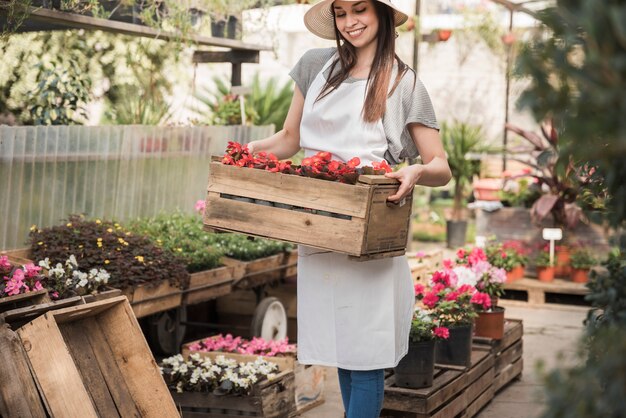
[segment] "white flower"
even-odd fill
[[[47,256],[44,260],[40,260],[38,264],[41,267],[47,270],[50,270],[50,265],[49,263],[50,261],[48,257]]]
[[[470,268],[463,266],[458,266],[453,269],[454,273],[456,274],[458,279],[457,286],[467,285],[476,286],[478,278],[474,272]]]
[[[66,266],[70,269],[74,269],[78,267],[78,264],[76,259],[74,255],[72,253],[66,262]]]

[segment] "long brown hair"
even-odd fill
[[[379,26],[377,35],[378,39],[376,53],[368,76],[366,88],[367,92],[362,112],[363,120],[370,123],[375,122],[382,118],[386,110],[386,99],[392,95],[402,78],[409,68],[395,53],[395,24],[393,10],[385,4],[372,0],[379,22]],[[330,70],[331,74],[316,101],[321,99],[336,89],[344,81],[348,78],[351,71],[357,63],[356,48],[342,37],[335,23],[338,57],[331,65]],[[391,91],[388,90],[393,68],[394,59],[398,65],[398,71]],[[340,64],[338,71],[334,72],[336,65]],[[334,20],[335,14],[331,5],[331,11]]]

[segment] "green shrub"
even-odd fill
[[[580,248],[573,252],[570,257],[570,264],[572,268],[579,269],[589,269],[597,264],[598,260],[588,249],[584,248]]]
[[[211,234],[204,231],[200,218],[196,215],[183,214],[181,211],[169,214],[163,214],[150,218],[142,218],[128,223],[128,229],[136,234],[148,237],[160,247],[178,255],[185,263],[187,271],[191,273],[204,270],[208,270],[221,266],[220,258],[225,254],[220,248],[212,246],[214,239]]]
[[[262,238],[248,238],[247,236],[238,234],[212,234],[211,239],[213,246],[219,250],[224,252],[226,256],[243,261],[248,261],[277,254],[293,247],[291,244]]]

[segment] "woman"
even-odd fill
[[[439,136],[434,113],[428,94],[414,73],[395,54],[395,27],[405,22],[408,17],[387,0],[324,0],[314,5],[305,15],[305,24],[310,31],[323,38],[337,40],[337,48],[311,50],[304,55],[290,74],[297,83],[284,128],[271,137],[250,143],[251,152],[272,152],[281,159],[288,158],[303,148],[307,157],[321,151],[331,151],[333,158],[345,161],[357,156],[365,166],[385,159],[394,165],[405,158],[421,155],[423,164],[407,166],[386,176],[400,180],[399,190],[388,199],[397,203],[411,192],[415,185],[440,186],[449,182],[450,172]],[[299,246],[298,267],[298,358],[301,363],[337,367],[344,406],[348,418],[377,417],[381,411],[384,392],[383,369],[394,367],[407,352],[410,322],[414,306],[413,286],[406,257],[399,257],[361,262],[349,260],[345,255]]]

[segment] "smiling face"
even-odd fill
[[[333,10],[335,17],[336,26],[343,38],[345,39],[356,48],[361,48],[369,45],[376,41],[378,32],[379,20],[374,6],[372,0],[353,1],[337,0],[333,4]]]

